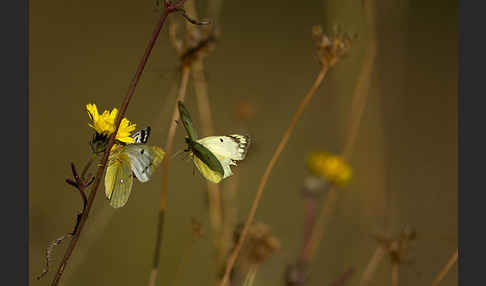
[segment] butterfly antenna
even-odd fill
[[[189,154],[188,153],[184,160],[187,162],[190,161],[191,158]]]
[[[184,152],[184,150],[180,150],[176,152],[169,158],[172,159]]]

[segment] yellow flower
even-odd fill
[[[349,165],[347,165],[341,157],[324,152],[316,152],[310,154],[308,158],[307,163],[309,170],[315,175],[320,176],[326,178],[330,182],[336,185],[341,186],[348,184],[352,176],[352,171]]]
[[[111,135],[115,130],[115,121],[117,117],[118,113],[117,108],[113,108],[112,112],[106,110],[101,114],[98,113],[98,110],[95,104],[87,104],[86,108],[93,123],[88,125],[96,130],[97,134],[103,137],[107,137]],[[134,131],[136,127],[136,124],[131,124],[129,120],[124,117],[122,120],[115,138],[118,141],[126,143],[133,143],[134,139],[130,136],[132,131]]]

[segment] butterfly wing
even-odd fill
[[[132,171],[140,182],[147,182],[153,172],[162,161],[165,154],[163,150],[156,146],[150,146],[143,144],[130,144],[125,146],[123,152],[127,154],[129,158]]]
[[[218,159],[213,153],[200,143],[196,142],[191,142],[191,147],[192,157],[195,164],[203,175],[205,177],[209,180],[217,183],[221,180],[225,173],[222,165]]]
[[[130,159],[126,153],[119,152],[115,152],[110,155],[109,161],[107,169],[105,176],[105,194],[109,202],[112,207],[117,208],[124,206],[128,200],[131,192],[133,182],[133,178],[132,171],[130,167]]]
[[[180,118],[187,133],[189,137],[192,141],[196,141],[197,136],[196,132],[193,127],[192,120],[188,111],[181,101],[178,101],[178,106]]]
[[[214,183],[218,183],[222,180],[223,176],[221,173],[211,170],[209,166],[197,157],[198,156],[193,155],[192,158],[195,165],[202,175],[208,180]]]
[[[250,140],[248,136],[238,135],[229,135],[227,136],[212,136],[203,138],[197,141],[199,143],[205,147],[214,154],[222,166],[224,171],[224,178],[231,176],[232,172],[230,166],[232,165],[236,165],[235,160],[243,160],[246,156],[247,151],[250,144]]]
[[[233,160],[243,160],[246,156],[250,141],[248,136],[238,135],[230,135],[226,136],[211,136],[203,138],[197,141],[206,147],[217,156],[220,156],[232,159]]]
[[[144,129],[139,130],[139,131],[132,135],[131,136],[134,140],[133,144],[143,143],[143,144],[147,142],[150,135],[151,129],[151,127],[149,126]]]

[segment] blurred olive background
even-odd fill
[[[356,285],[377,244],[372,234],[379,230],[396,234],[407,224],[416,229],[418,237],[406,255],[412,262],[400,266],[400,285],[429,285],[457,246],[457,116],[458,32],[457,1],[379,0],[375,15],[378,50],[368,99],[351,162],[355,172],[352,183],[341,191],[337,206],[316,258],[310,285],[328,285],[351,266],[356,270],[350,285]],[[311,36],[311,27],[319,23],[328,34],[336,23],[345,31],[358,34],[349,56],[331,71],[301,118],[266,187],[256,218],[268,224],[281,243],[281,250],[262,265],[257,274],[255,285],[284,285],[284,269],[297,258],[303,239],[304,202],[300,193],[306,176],[305,157],[311,151],[340,152],[357,78],[359,74],[369,34],[362,0],[296,1],[223,1],[219,22],[221,36],[215,50],[205,61],[211,108],[217,134],[249,133],[254,139],[248,157],[234,171],[239,174],[237,196],[239,219],[245,219],[264,170],[300,101],[320,71]],[[102,110],[119,107],[159,16],[151,1],[96,0],[74,1],[31,1],[30,202],[30,272],[32,285],[49,285],[68,242],[55,249],[50,273],[39,282],[34,278],[44,267],[44,250],[50,241],[71,231],[81,204],[78,193],[63,181],[70,176],[69,162],[74,162],[80,170],[90,155],[88,143],[92,135],[84,105],[93,102]],[[128,205],[116,211],[108,206],[101,187],[84,232],[62,279],[62,285],[146,285],[151,265],[160,195],[161,168],[147,184],[135,183]],[[209,285],[215,276],[206,198],[206,183],[197,172],[193,176],[193,165],[181,156],[170,160],[168,206],[158,285],[173,285],[176,269],[191,240],[191,217],[203,222],[205,236],[194,244],[177,285]],[[180,63],[169,41],[166,25],[154,49],[126,115],[137,127],[152,126],[151,143],[164,147],[180,74]],[[369,285],[391,285],[390,259],[385,257]],[[237,118],[237,109],[243,103],[251,106],[255,116],[243,124]],[[199,118],[193,87],[190,81],[186,102],[195,119]],[[440,285],[457,285],[456,265]],[[183,130],[179,128],[175,138],[175,151],[185,148]],[[232,177],[221,184],[224,191]],[[202,19],[208,14],[202,9],[199,13]]]

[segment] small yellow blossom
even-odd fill
[[[115,130],[115,121],[117,117],[118,113],[117,108],[113,108],[112,112],[106,110],[101,114],[98,113],[98,110],[95,104],[87,104],[86,108],[93,123],[88,125],[96,130],[97,134],[101,136],[106,137],[110,136]],[[115,138],[118,141],[126,143],[133,143],[134,139],[130,136],[132,131],[134,131],[136,127],[136,124],[131,124],[129,120],[124,117],[122,120]]]
[[[341,157],[324,152],[316,152],[310,154],[308,158],[307,163],[309,170],[314,174],[325,178],[330,182],[336,185],[340,186],[344,186],[349,183],[352,176],[352,171],[349,165],[347,165]]]

